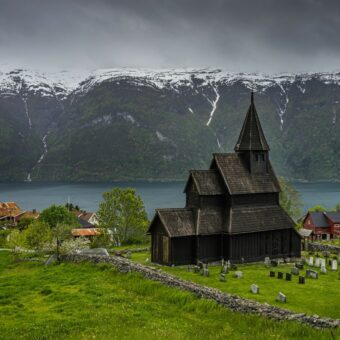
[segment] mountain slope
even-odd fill
[[[113,70],[100,70],[84,76],[68,74],[56,75],[44,75],[22,70],[0,74],[0,157],[0,180],[24,180],[28,176],[35,180],[96,181],[111,180],[154,179],[160,180],[183,179],[191,168],[206,168],[209,164],[212,152],[231,151],[237,139],[249,101],[249,89],[254,87],[256,105],[271,151],[270,156],[278,174],[297,179],[310,180],[329,180],[340,179],[340,139],[339,134],[340,74],[312,74],[267,76],[259,75],[229,74],[219,70]]]

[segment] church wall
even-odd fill
[[[203,236],[198,236],[197,243],[197,256],[198,260],[203,261],[208,261],[208,262],[221,260],[222,256],[222,235],[201,235]]]
[[[172,241],[172,257],[171,264],[180,265],[191,264],[195,263],[196,251],[195,253],[196,247],[196,237],[194,236],[189,236],[187,237],[180,237],[172,238],[171,243]]]
[[[250,206],[259,205],[272,204],[276,205],[279,204],[279,194],[277,193],[266,193],[262,194],[254,194],[248,195],[250,194],[240,195],[233,195],[232,198],[232,204],[233,206],[242,205],[252,205]]]

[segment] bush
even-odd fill
[[[8,246],[8,238],[10,234],[10,230],[0,230],[0,247],[3,247],[4,248]]]

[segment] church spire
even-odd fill
[[[244,123],[240,134],[237,142],[234,149],[236,152],[249,151],[269,151],[269,147],[265,138],[256,110],[254,102],[254,93],[252,90],[251,95],[251,103],[248,109]]]

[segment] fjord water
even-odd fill
[[[114,187],[120,187],[124,188],[129,187],[135,188],[144,201],[149,217],[152,218],[155,208],[178,207],[183,207],[185,204],[185,196],[183,190],[186,182],[128,182],[106,183],[44,183],[33,182],[29,183],[0,183],[0,201],[16,201],[23,210],[29,210],[34,209],[41,210],[53,204],[65,204],[68,200],[82,209],[89,211],[96,211],[102,198],[102,193],[108,191]],[[317,204],[321,204],[327,208],[331,208],[340,203],[340,182],[332,183],[328,182],[308,183],[298,183],[292,183],[300,193],[304,203],[304,211]]]

